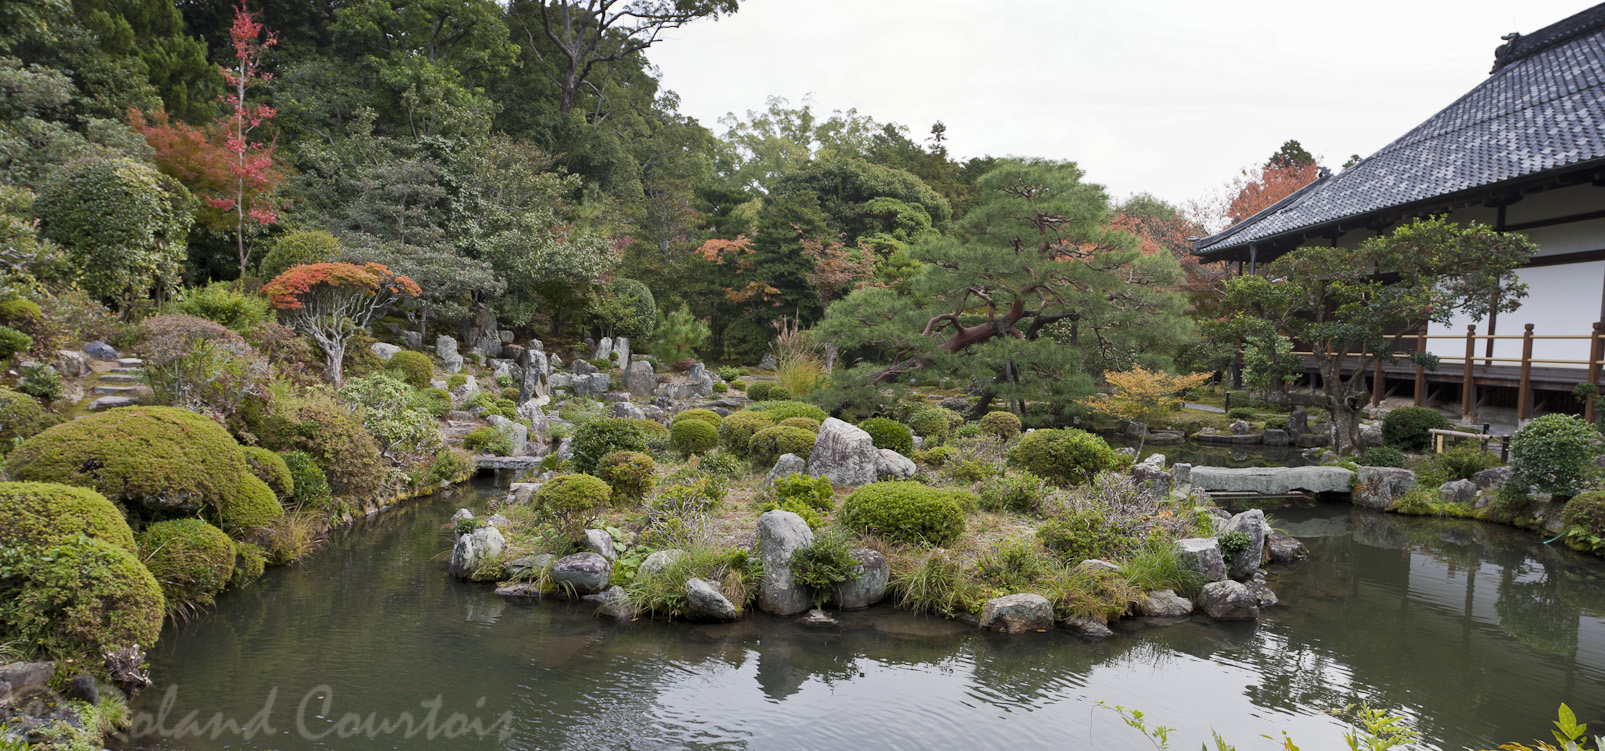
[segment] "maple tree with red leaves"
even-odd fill
[[[373,263],[362,265],[332,262],[294,266],[272,280],[261,289],[273,308],[279,311],[288,325],[311,336],[326,355],[326,374],[335,385],[343,383],[342,364],[347,344],[352,337],[362,331],[390,305],[404,297],[418,297],[421,293],[420,287],[408,277],[396,274],[384,265]]]
[[[267,49],[277,44],[276,33],[270,32],[242,2],[237,5],[230,31],[235,60],[233,66],[218,66],[229,90],[218,98],[227,110],[219,118],[201,128],[173,121],[165,111],[146,113],[130,109],[129,122],[155,150],[155,161],[163,171],[178,179],[204,200],[208,211],[201,212],[201,222],[218,229],[232,228],[236,235],[240,275],[244,277],[250,258],[247,236],[250,227],[262,227],[277,223],[277,208],[271,196],[287,174],[276,161],[276,139],[265,143],[251,140],[251,134],[277,115],[272,106],[246,103],[248,91],[269,82],[273,75],[261,69]]]

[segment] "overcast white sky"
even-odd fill
[[[1291,137],[1336,169],[1351,153],[1371,154],[1484,80],[1501,34],[1531,31],[1591,6],[1591,2],[1546,0],[1352,0],[1345,2],[1198,0],[745,0],[736,15],[679,29],[649,52],[666,86],[682,96],[682,110],[717,131],[720,115],[763,108],[767,95],[781,95],[797,104],[810,93],[821,112],[854,107],[878,120],[902,123],[921,140],[936,119],[947,123],[951,151],[958,156],[1021,155],[1074,160],[1119,198],[1143,190],[1178,203],[1218,189],[1244,166],[1262,161]]]

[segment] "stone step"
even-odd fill
[[[115,408],[135,406],[139,401],[135,398],[122,396],[106,396],[95,400],[88,405],[88,410],[92,412],[99,412]]]
[[[473,429],[484,426],[486,424],[480,421],[448,420],[445,422],[446,428],[467,429]]]
[[[114,374],[131,374],[136,375],[141,374],[144,372],[142,368],[136,367],[116,367],[109,370],[108,372]]]
[[[119,396],[132,396],[139,391],[139,386],[117,386],[97,385],[92,388],[92,393],[100,395]]]
[[[121,358],[114,361],[118,367],[132,368],[142,367],[143,361],[138,358]]]
[[[142,381],[140,378],[134,375],[122,373],[108,373],[100,375],[98,379],[100,383],[109,384],[136,384]]]

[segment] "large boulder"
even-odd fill
[[[1299,408],[1292,411],[1287,420],[1287,431],[1291,436],[1296,437],[1308,433],[1309,429],[1308,414],[1303,408]]]
[[[1380,467],[1360,467],[1352,493],[1351,502],[1357,506],[1381,510],[1387,509],[1396,500],[1404,495],[1416,486],[1417,480],[1415,473],[1407,469]]]
[[[1219,621],[1257,620],[1259,616],[1259,608],[1258,599],[1252,590],[1244,583],[1229,580],[1210,583],[1204,586],[1199,597],[1199,607],[1213,619]]]
[[[806,522],[795,513],[774,509],[761,515],[757,523],[757,543],[763,566],[763,573],[758,596],[758,607],[765,612],[785,616],[803,612],[811,606],[808,588],[794,577],[791,567],[791,556],[795,550],[810,543],[813,535]]]
[[[1479,471],[1473,475],[1472,480],[1479,490],[1489,490],[1501,488],[1509,479],[1513,473],[1513,466],[1503,465]]]
[[[576,594],[585,595],[598,593],[607,589],[611,580],[612,572],[611,563],[602,555],[592,552],[580,552],[558,559],[551,567],[549,575],[553,583]]]
[[[1233,492],[1253,492],[1270,495],[1280,495],[1299,490],[1317,493],[1348,493],[1354,473],[1346,468],[1327,466],[1235,468],[1208,466],[1197,466],[1192,469],[1189,476],[1192,484],[1199,490]]]
[[[1478,487],[1472,480],[1458,479],[1441,484],[1438,489],[1438,494],[1442,502],[1446,503],[1470,505],[1476,501],[1478,491]]]
[[[603,337],[598,343],[591,358],[593,360],[611,361],[612,356],[614,352],[613,339],[610,337]]]
[[[1382,446],[1384,441],[1380,422],[1361,425],[1359,438],[1362,444],[1368,446]]]
[[[1080,637],[1091,640],[1099,640],[1111,637],[1115,634],[1105,623],[1088,618],[1071,617],[1058,621],[1058,627],[1067,630]]]
[[[1267,545],[1268,558],[1270,562],[1284,564],[1288,564],[1307,559],[1309,554],[1306,546],[1296,537],[1273,535]]]
[[[550,389],[548,384],[550,376],[550,367],[545,352],[540,348],[541,342],[533,339],[530,347],[525,348],[518,358],[518,362],[523,371],[520,387],[520,403],[535,399],[543,405],[550,399]]]
[[[484,526],[459,537],[454,545],[448,569],[451,575],[460,579],[469,579],[485,561],[500,555],[506,548],[505,539],[496,527]]]
[[[917,465],[910,459],[891,449],[879,449],[881,460],[877,466],[877,480],[907,480],[913,477],[918,471]]]
[[[488,423],[508,438],[512,445],[511,455],[516,456],[525,455],[528,442],[528,427],[522,423],[497,415],[489,415],[486,419]]]
[[[815,444],[808,462],[808,473],[814,477],[826,476],[834,485],[853,487],[875,482],[882,458],[870,435],[858,427],[835,418],[827,418],[817,435]]]
[[[979,621],[981,628],[1015,634],[1031,631],[1043,631],[1053,629],[1054,616],[1051,604],[1045,597],[1037,594],[1014,594],[989,600],[984,606]]]
[[[687,601],[686,615],[691,619],[721,621],[725,622],[738,620],[741,615],[740,610],[734,605],[712,584],[699,578],[691,578],[685,582],[685,594]]]
[[[703,398],[711,396],[713,392],[713,377],[702,363],[698,362],[693,364],[686,374],[686,384],[689,388],[692,396]]]
[[[835,587],[832,597],[839,608],[845,610],[864,609],[879,602],[885,597],[889,580],[889,562],[880,552],[866,548],[859,548],[850,552],[857,564],[849,578]]]
[[[1291,442],[1291,437],[1287,431],[1280,429],[1268,428],[1262,432],[1262,444],[1269,446],[1288,446]]]
[[[1161,456],[1160,463],[1154,463],[1146,462],[1137,464],[1132,467],[1131,476],[1138,485],[1146,487],[1161,497],[1168,497],[1172,486],[1172,474],[1164,468],[1162,455],[1154,455]]]
[[[651,396],[655,387],[655,373],[651,362],[644,361],[630,363],[624,377],[625,388],[632,394],[639,396]]]
[[[597,607],[596,614],[602,617],[620,620],[630,620],[636,617],[637,613],[630,605],[626,590],[620,586],[613,586],[599,593],[583,596],[583,600],[593,604]]]
[[[608,532],[600,529],[588,529],[585,533],[585,539],[583,544],[586,549],[599,555],[611,562],[616,560],[616,552],[612,537]]]
[[[435,348],[437,356],[443,360],[459,355],[458,342],[454,338],[444,335],[440,335],[436,337]]]
[[[1253,509],[1234,515],[1225,526],[1223,533],[1240,532],[1246,534],[1250,541],[1248,547],[1238,552],[1228,563],[1228,578],[1242,580],[1250,578],[1264,561],[1266,541],[1272,531],[1261,509]]]
[[[1214,538],[1189,538],[1177,540],[1174,544],[1177,555],[1183,566],[1199,574],[1207,581],[1220,581],[1227,578],[1228,570],[1223,558],[1218,541]]]
[[[1172,590],[1161,590],[1148,593],[1135,601],[1135,611],[1139,616],[1172,618],[1185,617],[1191,614],[1193,607],[1192,601],[1178,595]]]
[[[391,359],[394,355],[401,351],[401,347],[396,345],[383,342],[376,342],[369,346],[371,351],[382,360],[387,361]]]
[[[102,361],[117,361],[121,356],[115,348],[102,341],[94,341],[84,345],[84,352],[91,358]]]
[[[685,551],[677,549],[667,549],[651,553],[640,565],[637,570],[638,577],[652,575],[662,571],[686,555]]]

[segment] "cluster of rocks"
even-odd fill
[[[768,474],[766,482],[796,472],[804,472],[812,477],[826,477],[837,487],[855,487],[878,481],[908,479],[917,472],[917,467],[911,459],[891,449],[876,449],[871,436],[859,427],[835,418],[827,418],[820,428],[810,455],[806,462],[791,453],[781,456]]]
[[[1191,437],[1200,443],[1210,445],[1239,446],[1247,445],[1314,447],[1328,446],[1331,440],[1327,434],[1311,431],[1307,411],[1297,408],[1289,416],[1285,428],[1266,428],[1257,432],[1245,420],[1236,420],[1229,427],[1229,432],[1223,433],[1211,428],[1203,428]],[[1150,438],[1153,443],[1180,443],[1186,437],[1179,433],[1160,433],[1158,439]]]

